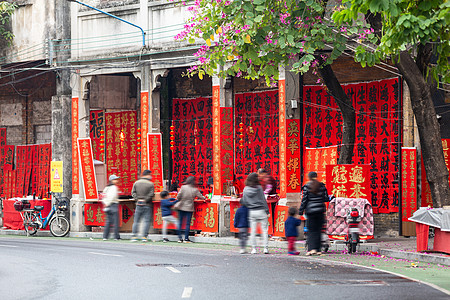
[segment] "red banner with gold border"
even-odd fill
[[[15,153],[15,146],[11,145],[7,145],[6,147],[5,145],[5,153],[4,166],[4,170],[10,171],[13,170],[14,159]]]
[[[212,108],[213,130],[213,169],[214,191],[214,195],[221,195],[221,185],[222,187],[221,177],[220,148],[220,131],[221,133],[220,124],[220,86],[213,86]]]
[[[335,197],[350,198],[361,198],[369,200],[370,198],[370,165],[357,165],[353,164],[351,165],[327,165],[326,167],[327,187],[329,195],[334,195]],[[387,209],[388,207],[389,203],[385,203]]]
[[[286,121],[287,127],[287,146],[286,157],[287,161],[286,166],[287,189],[287,193],[301,193],[301,181],[300,158],[300,120],[296,119],[291,119]]]
[[[286,140],[286,117],[285,119],[286,114],[285,95],[285,80],[278,80],[279,90],[279,148],[279,157],[280,165],[279,169],[280,177],[280,197],[285,199],[287,190],[286,169],[286,161],[287,163],[286,154],[287,147]]]
[[[148,152],[147,143],[147,135],[149,131],[149,92],[147,91],[142,91],[141,94],[141,170],[148,168],[148,161],[147,150]]]
[[[91,142],[90,138],[78,138],[78,150],[80,158],[81,172],[82,174],[84,191],[86,200],[98,200],[98,196],[96,178],[94,166],[93,161],[93,156]]]
[[[153,228],[158,229],[162,229],[163,222],[162,217],[161,202],[153,202]],[[168,229],[177,229],[178,224],[169,224]],[[175,217],[177,217],[177,213],[176,211],[172,211],[172,215]]]
[[[237,210],[240,206],[240,205],[239,201],[230,201],[230,232],[239,232],[239,229],[234,227],[234,223],[235,215]]]
[[[147,135],[148,143],[148,156],[149,168],[152,172],[152,180],[155,186],[155,191],[160,193],[163,189],[163,171],[162,148],[162,137],[161,133],[150,133]]]
[[[220,154],[221,158],[221,174],[222,190],[221,194],[224,195],[226,194],[227,183],[233,180],[234,159],[233,155],[234,151],[233,144],[233,130],[232,109],[230,106],[225,108],[220,108],[221,114],[220,134],[221,144]]]
[[[79,98],[75,97],[76,98],[72,98],[72,194],[79,194],[79,166],[78,151],[78,147],[77,140],[79,136],[79,101],[78,103]]]
[[[416,148],[408,148],[404,147],[406,148],[402,148],[402,188],[402,222],[411,222],[407,219],[412,216],[417,209],[417,175],[416,164],[417,166]]]
[[[289,215],[288,214],[289,207],[287,206],[281,206],[277,205],[275,209],[275,216],[274,214],[275,221],[274,232],[274,236],[284,237],[285,235],[285,222]]]
[[[197,230],[200,230],[204,232],[218,232],[218,224],[219,220],[218,213],[218,204],[214,203],[195,203],[195,209],[193,217],[194,221],[193,228]]]
[[[89,226],[104,226],[105,224],[106,219],[106,215],[103,211],[103,204],[101,203],[87,203],[85,204],[84,205],[84,225]],[[123,211],[123,206],[121,203],[119,206],[119,227],[121,227],[124,222],[123,220],[123,216],[122,209]]]

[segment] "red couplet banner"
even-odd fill
[[[286,167],[287,189],[287,193],[300,193],[302,184],[301,185],[300,155],[300,151],[301,147],[300,142],[300,120],[296,119],[286,120],[287,124],[286,134],[287,136],[287,149],[286,153],[287,159]]]
[[[162,217],[161,202],[153,202],[153,228],[158,229],[162,229],[163,222]],[[168,229],[177,229],[177,225],[171,224],[168,227]],[[177,217],[177,213],[176,211],[172,211],[172,215],[175,217]]]
[[[78,148],[81,166],[81,170],[83,181],[84,191],[86,200],[97,200],[98,198],[96,178],[94,166],[93,161],[93,156],[90,138],[78,138]]]
[[[85,225],[88,226],[104,226],[105,224],[106,219],[106,215],[103,211],[103,204],[101,203],[85,203],[84,206]],[[119,206],[119,227],[121,227],[123,223],[123,206],[121,203]]]
[[[77,140],[79,136],[79,122],[78,118],[79,114],[78,110],[79,108],[78,98],[72,98],[72,194],[79,194],[79,166],[78,149],[78,145]]]
[[[235,215],[237,210],[240,206],[240,205],[239,201],[230,201],[230,232],[239,232],[239,229],[234,227],[234,223]]]
[[[105,122],[105,118],[104,111],[102,110],[91,110],[90,113],[90,135],[92,142],[94,159],[101,161],[104,161],[104,154],[101,153],[100,149],[100,145],[102,136],[101,131],[106,129],[105,128],[104,124]]]
[[[370,199],[369,170],[371,166],[365,165],[326,165],[327,185],[328,193],[336,197],[349,198],[357,198]],[[383,205],[388,205],[388,203],[383,203]]]
[[[147,146],[148,144],[148,158],[149,170],[151,170],[153,179],[152,180],[154,183],[156,192],[161,192],[163,189],[163,171],[162,148],[162,137],[161,133],[149,133],[147,137],[148,141]]]
[[[402,148],[402,222],[408,222],[408,218],[412,216],[417,209],[417,189],[416,182],[417,178],[416,163],[416,148]]]
[[[326,170],[326,165],[336,165],[338,156],[338,146],[328,146],[330,147],[312,148],[306,148],[304,158],[304,183],[308,182],[307,174],[312,171],[317,172],[318,176],[318,180],[326,184],[327,183]]]

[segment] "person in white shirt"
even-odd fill
[[[105,194],[101,201],[103,202],[104,206],[104,212],[106,213],[107,217],[103,234],[103,240],[107,240],[109,236],[111,226],[113,226],[113,232],[115,241],[116,240],[120,239],[119,232],[119,213],[118,209],[119,209],[118,193],[119,193],[117,184],[118,185],[120,177],[112,174],[109,178],[109,183],[102,192]]]

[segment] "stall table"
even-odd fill
[[[29,200],[32,209],[36,206],[44,206],[44,208],[41,212],[42,216],[45,217],[48,215],[51,210],[51,200],[47,199],[43,200],[44,199],[37,199],[33,200],[32,197],[27,198],[17,198],[5,199],[2,201],[3,205],[3,224],[4,228],[8,229],[17,230],[24,230],[23,220],[19,212],[14,209],[14,203],[18,200]]]

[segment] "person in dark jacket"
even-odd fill
[[[248,217],[248,208],[241,203],[241,207],[239,207],[236,211],[234,219],[234,227],[239,229],[239,235],[240,245],[241,247],[240,254],[244,254],[246,253],[246,249],[248,237],[248,230],[249,226]]]
[[[163,242],[169,242],[169,239],[167,237],[167,228],[169,224],[173,224],[176,225],[178,221],[172,214],[172,210],[171,208],[179,201],[173,198],[169,198],[169,194],[167,191],[163,191],[160,193],[161,201],[161,211],[163,223],[162,232],[163,238]],[[177,234],[178,236],[178,231]]]
[[[150,170],[144,170],[141,178],[134,183],[131,192],[132,196],[136,202],[136,207],[134,217],[134,222],[132,228],[132,242],[138,242],[138,233],[141,221],[143,220],[144,226],[142,236],[142,242],[147,242],[147,238],[148,234],[153,213],[153,205],[152,200],[154,196],[154,183],[150,180],[152,180],[152,175]]]
[[[301,220],[295,217],[297,213],[297,209],[294,207],[290,207],[288,211],[289,216],[285,222],[285,235],[288,242],[288,254],[291,255],[299,255],[299,252],[297,252],[295,246],[295,242],[298,236],[298,231],[297,227],[301,225]]]
[[[324,220],[324,215],[326,208],[324,203],[329,201],[327,190],[324,183],[317,181],[317,172],[310,172],[308,175],[309,181],[302,187],[302,201],[299,212],[300,216],[306,211],[307,219],[308,234],[307,237],[308,251],[305,255],[320,255],[321,239],[321,231]]]
[[[252,244],[252,249],[251,254],[257,254],[256,245],[256,237],[257,225],[260,224],[262,231],[262,235],[264,246],[264,254],[269,254],[268,245],[268,217],[270,217],[270,213],[269,208],[266,201],[263,190],[259,182],[257,173],[252,173],[247,176],[246,185],[243,192],[243,196],[240,202],[249,209],[249,218],[251,229],[251,235],[250,239]]]

